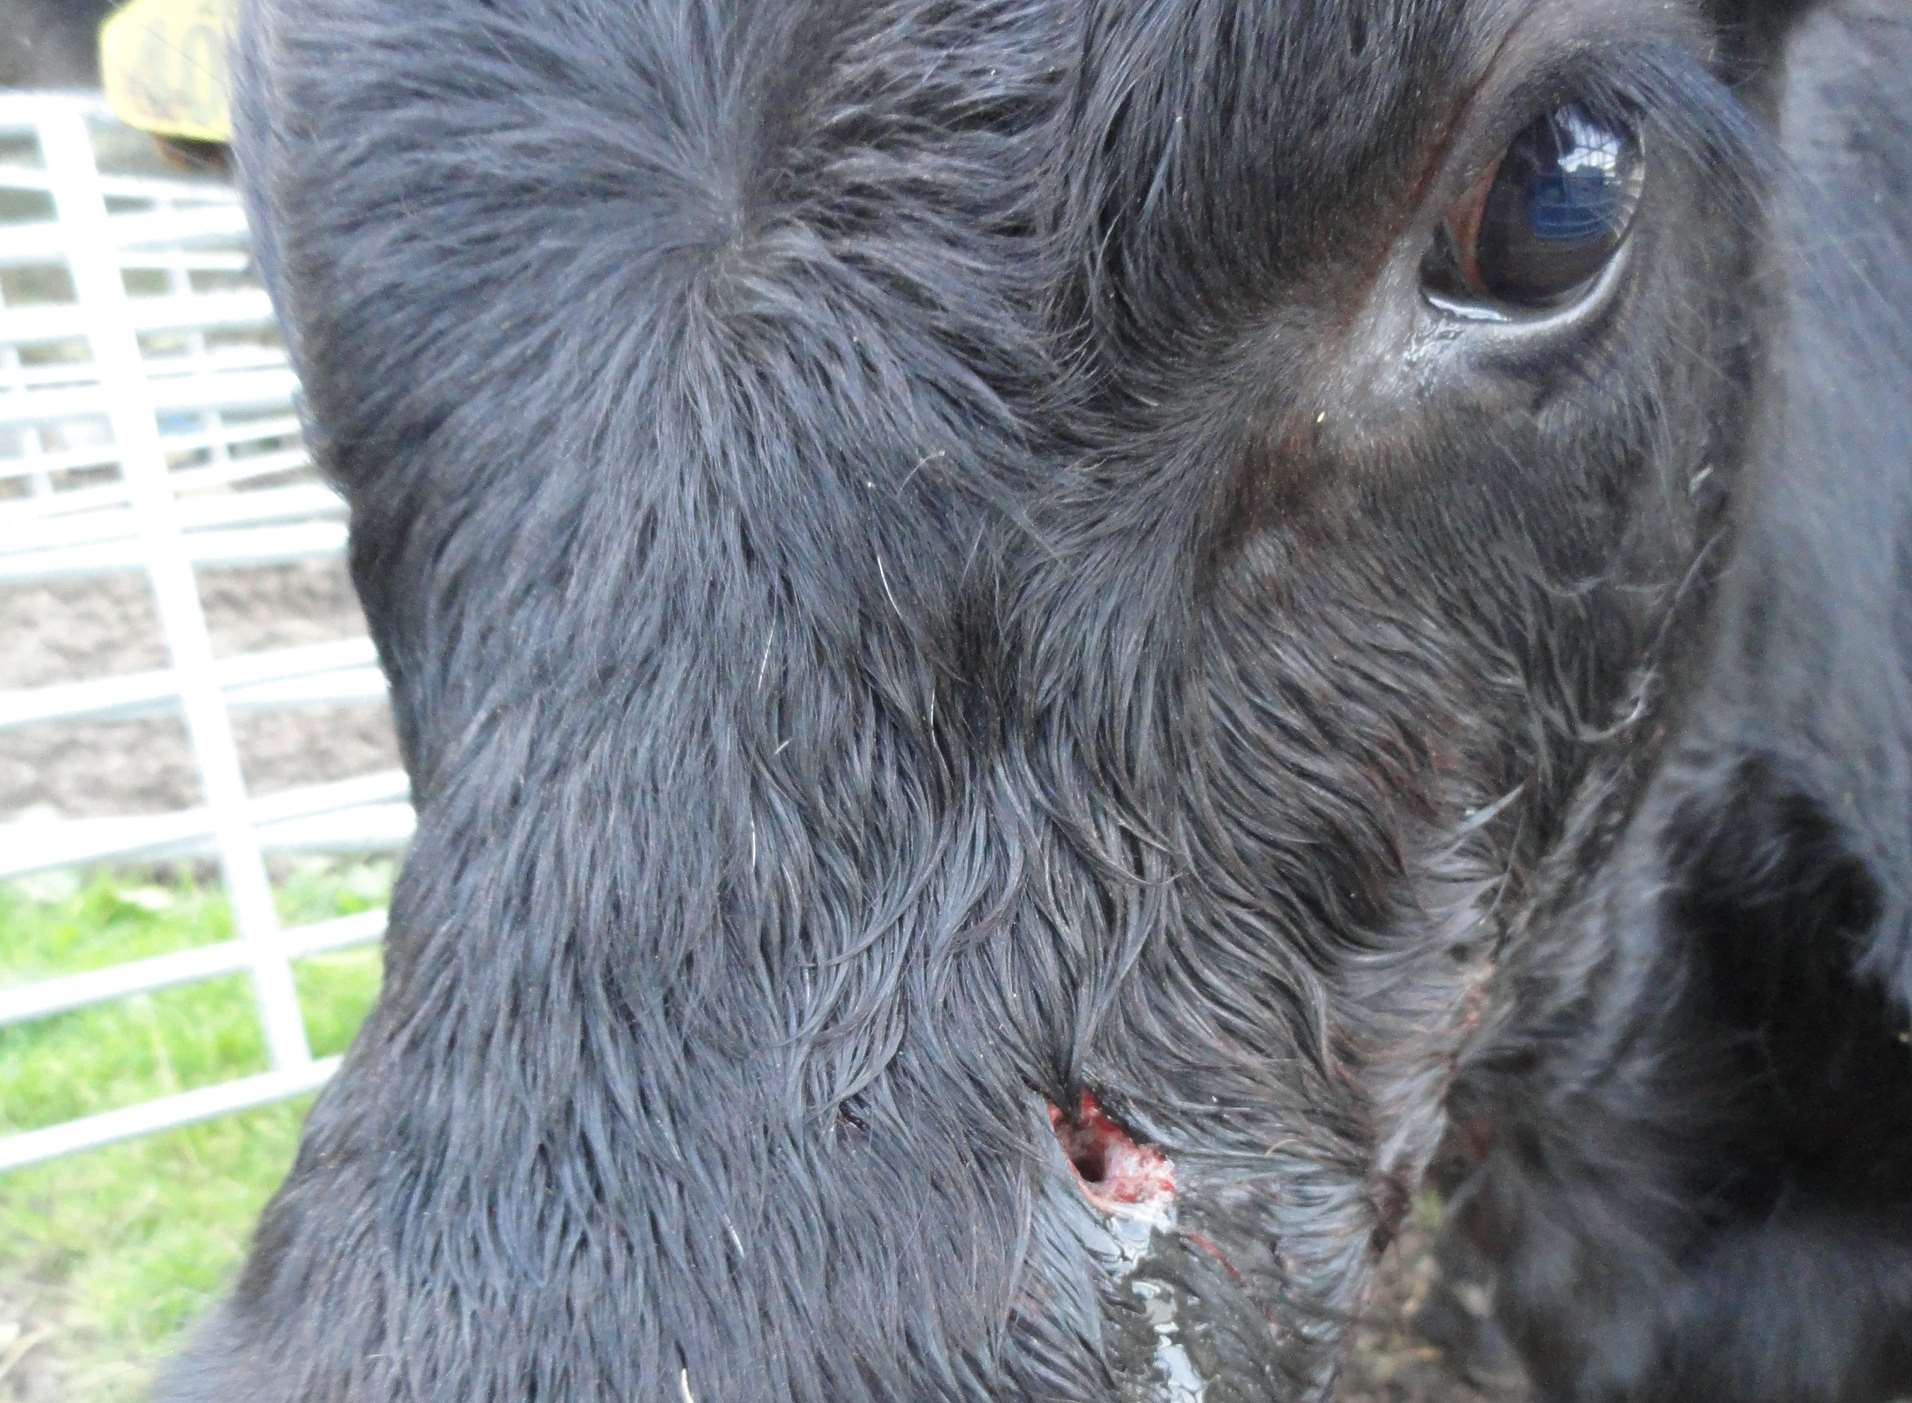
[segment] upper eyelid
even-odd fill
[[[1697,14],[1663,6],[1642,9],[1628,0],[1524,0],[1496,37],[1481,36],[1484,60],[1456,96],[1458,110],[1433,157],[1431,169],[1417,194],[1421,204],[1438,212],[1476,181],[1528,124],[1560,106],[1576,102],[1606,114],[1622,106],[1629,120],[1652,126],[1655,105],[1642,93],[1631,92],[1625,69],[1627,56],[1653,56],[1657,67],[1697,65],[1711,34]]]
[[[1614,60],[1614,50],[1579,45],[1549,55],[1547,61],[1522,73],[1517,80],[1484,97],[1485,89],[1475,91],[1467,113],[1459,122],[1423,194],[1423,206],[1437,217],[1499,161],[1515,138],[1536,119],[1569,104],[1582,104],[1598,115],[1624,119],[1646,131],[1655,126],[1658,106],[1646,92],[1634,90]],[[1680,55],[1691,63],[1691,54]]]

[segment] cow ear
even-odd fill
[[[1736,484],[1730,559],[1713,599],[1712,642],[1675,707],[1681,720],[1645,807],[1664,879],[1673,939],[1711,949],[1719,971],[1742,962],[1801,974],[1807,965],[1831,977],[1835,966],[1912,1011],[1912,459],[1911,360],[1883,365],[1820,359],[1790,369],[1792,382],[1842,371],[1874,398],[1873,420],[1843,423],[1795,383],[1778,411],[1765,415],[1764,454]],[[1831,348],[1813,336],[1782,341],[1781,352],[1796,357]],[[1897,449],[1877,441],[1879,418],[1896,427]]]
[[[1678,928],[1699,924],[1839,948],[1848,966],[1912,1009],[1912,318],[1912,202],[1890,194],[1912,188],[1912,15],[1899,0],[1810,5],[1767,0],[1716,0],[1716,9],[1789,22],[1781,47],[1779,128],[1786,164],[1774,180],[1772,286],[1783,290],[1772,316],[1744,462],[1734,477],[1708,648],[1677,699],[1681,720],[1653,802]]]
[[[1718,31],[1728,63],[1742,75],[1768,75],[1783,82],[1783,71],[1793,66],[1798,57],[1797,35],[1821,16],[1838,16],[1873,5],[1892,4],[1897,0],[1702,0],[1705,13]]]
[[[1763,741],[1792,745],[1794,737],[1744,734],[1736,742],[1689,749],[1673,760],[1671,791],[1659,830],[1668,923],[1707,965],[1714,992],[1751,1022],[1773,1016],[1768,1000],[1797,1004],[1809,988],[1826,989],[1848,985],[1888,919],[1892,865],[1867,849],[1877,836],[1856,812],[1838,812],[1846,786],[1836,760],[1769,748]]]
[[[1829,7],[1826,0],[1707,0],[1706,9],[1715,22],[1727,29],[1755,36],[1776,36],[1782,34],[1808,11]]]

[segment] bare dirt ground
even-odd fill
[[[183,723],[174,716],[130,721],[45,724],[0,732],[0,820],[36,812],[88,816],[161,812],[198,803],[202,798]],[[0,688],[35,687],[161,668],[167,661],[146,577],[132,573],[0,590]],[[322,561],[269,567],[201,572],[202,590],[216,656],[337,640],[363,634],[364,625],[340,562]],[[298,784],[338,779],[398,765],[395,741],[384,708],[362,705],[239,713],[233,720],[249,787],[260,795]]]
[[[1509,1365],[1492,1385],[1465,1383],[1442,1352],[1414,1327],[1413,1319],[1435,1288],[1439,1272],[1433,1254],[1433,1234],[1427,1225],[1416,1223],[1405,1230],[1385,1270],[1367,1321],[1357,1328],[1339,1403],[1528,1403],[1530,1391]],[[1485,1309],[1485,1300],[1463,1290],[1460,1298],[1475,1310]]]
[[[61,1378],[61,1358],[68,1341],[68,1330],[49,1292],[35,1290],[30,1283],[13,1282],[0,1277],[0,1403],[69,1403]]]

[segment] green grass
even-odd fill
[[[0,1367],[7,1365],[9,1325],[44,1337],[0,1378],[0,1403],[45,1397],[126,1401],[138,1396],[151,1360],[168,1349],[181,1327],[207,1305],[236,1265],[253,1220],[290,1163],[306,1101],[276,1105],[0,1177]],[[244,976],[229,976],[0,1030],[0,1132],[28,1129],[265,1069],[264,1044]],[[0,885],[0,986],[230,938],[231,914],[218,890],[182,878],[137,885],[101,878]],[[378,984],[378,953],[364,948],[299,961],[294,976],[314,1053],[322,1056],[342,1050],[369,1006]],[[382,905],[391,880],[389,866],[298,867],[276,886],[282,920],[302,923]]]

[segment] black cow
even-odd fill
[[[1906,230],[1912,21],[1894,0],[1842,13],[1761,0],[274,0],[243,24],[239,162],[308,398],[314,450],[352,502],[354,571],[395,695],[420,828],[394,898],[383,995],[308,1127],[235,1292],[164,1385],[175,1401],[873,1403],[877,1400],[1306,1400],[1331,1396],[1349,1322],[1444,1138],[1463,1169],[1459,1219],[1500,1272],[1507,1327],[1554,1399],[1859,1399],[1906,1380],[1910,1077],[1897,1037],[1912,976],[1903,862],[1912,845]]]
[[[1547,1399],[1864,1403],[1912,1392],[1912,299],[1912,7],[1883,4],[1827,8],[1786,38],[1781,129],[1790,163],[1775,174],[1776,236],[1764,295],[1783,298],[1764,356],[1748,450],[1731,469],[1727,529],[1710,551],[1723,565],[1690,646],[1665,660],[1660,717],[1635,728],[1645,782],[1623,781],[1610,811],[1630,816],[1617,839],[1592,824],[1560,853],[1579,873],[1551,885],[1560,898],[1525,915],[1492,987],[1489,1029],[1471,1048],[1451,1105],[1482,1166],[1460,1196],[1461,1239],[1500,1267],[1499,1312]]]

